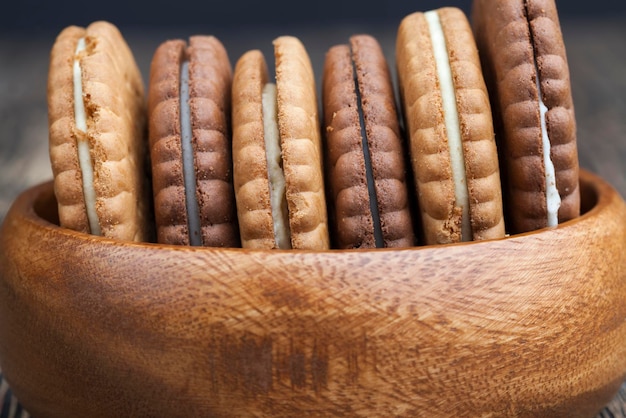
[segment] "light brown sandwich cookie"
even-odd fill
[[[404,119],[409,140],[410,154],[426,244],[436,244],[504,237],[504,227],[499,167],[489,100],[469,22],[461,10],[454,8],[443,8],[424,13],[418,12],[405,17],[399,27],[396,49],[397,68]]]
[[[329,203],[333,228],[334,246],[341,248],[407,247],[415,244],[412,219],[409,206],[403,146],[392,83],[386,60],[378,42],[368,34],[350,37],[349,44],[333,46],[326,54],[323,77],[323,102],[327,180],[330,193]]]
[[[233,151],[235,191],[242,246],[248,248],[329,249],[329,239],[323,174],[321,140],[317,106],[315,79],[308,54],[299,39],[285,35],[274,40],[276,82],[270,82],[266,61],[259,50],[248,51],[238,61],[235,68],[233,82]]]
[[[566,54],[554,0],[476,0],[473,5],[472,22],[492,100],[503,170],[506,174],[505,202],[508,227],[512,233],[524,232],[555,225],[578,216],[580,211],[578,176],[579,171],[576,138],[576,127]]]
[[[182,40],[171,40],[160,45],[155,52],[151,66],[148,107],[149,111],[149,133],[151,152],[155,214],[158,242],[182,245],[234,247],[239,245],[232,175],[230,120],[232,73],[230,62],[226,50],[217,38],[210,36],[194,36],[189,39],[189,44]]]
[[[150,239],[152,231],[149,200],[149,183],[144,166],[147,154],[145,131],[145,102],[143,81],[130,49],[116,27],[106,22],[96,22],[85,28],[72,26],[65,29],[58,36],[51,52],[48,85],[49,140],[55,192],[58,203],[60,225],[75,230],[118,239],[144,241]]]

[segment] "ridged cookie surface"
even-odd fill
[[[77,154],[77,144],[79,140],[89,144],[94,177],[95,207],[102,235],[116,239],[144,241],[150,239],[152,231],[149,198],[149,186],[144,165],[147,155],[145,132],[145,103],[143,80],[130,50],[116,27],[106,22],[95,22],[86,28],[68,27],[59,34],[51,52],[48,85],[49,141],[52,170],[61,226],[87,233],[91,232],[87,217],[82,177]],[[73,68],[79,38],[85,39],[85,50],[78,54],[82,84],[82,97],[86,114],[86,132],[77,129],[75,122]]]
[[[149,98],[149,131],[153,176],[154,205],[158,242],[188,246],[190,242],[182,156],[180,80],[182,61],[188,61],[189,75],[189,111],[197,203],[200,222],[201,245],[231,247],[239,246],[232,177],[230,121],[232,72],[229,59],[222,43],[213,36],[194,36],[189,39],[189,46],[182,40],[166,41],[157,48],[151,66]]]
[[[296,37],[285,36],[274,39],[278,116],[278,121],[283,159],[283,167],[286,183],[286,196],[289,213],[292,247],[300,249],[324,249],[330,246],[329,239],[323,170],[321,137],[315,79],[311,63],[307,52],[301,42]]]
[[[257,50],[248,51],[237,61],[233,83],[233,143],[234,179],[242,247],[272,249],[276,248],[311,249],[321,250],[330,248],[323,174],[321,141],[314,74],[308,54],[299,39],[284,35],[274,40],[276,75],[275,83],[269,80],[267,64],[261,52]],[[281,211],[288,214],[289,243],[279,244],[275,233],[280,221],[274,219],[271,197],[274,186],[270,181],[268,158],[276,158],[267,148],[264,121],[263,91],[268,82],[276,85],[275,112],[267,119],[276,124],[280,153],[278,160],[284,176],[285,206]]]
[[[232,114],[233,128],[233,150],[234,182],[241,239],[243,248],[273,249],[278,247],[274,235],[272,212],[270,200],[270,188],[265,147],[262,102],[262,89],[268,81],[268,71],[265,59],[260,51],[252,50],[243,54],[236,64],[233,80],[233,110]]]
[[[556,176],[556,184],[561,200],[558,216],[559,223],[578,216],[580,209],[578,178],[578,159],[576,141],[576,127],[566,54],[555,4],[553,0],[475,0],[473,6],[472,22],[493,102],[498,138],[506,180],[507,223],[512,233],[530,231],[547,226],[546,186],[537,81],[539,77],[542,100],[547,107],[546,124],[550,141],[550,154]]]
[[[350,38],[350,45],[338,45],[331,48],[326,55],[323,77],[323,99],[326,146],[327,179],[329,183],[331,216],[334,240],[338,248],[405,247],[414,245],[413,225],[409,208],[403,148],[393,90],[387,62],[377,41],[368,35],[358,35]]]
[[[397,67],[404,118],[409,139],[410,155],[421,214],[425,243],[430,244],[457,242],[461,240],[461,226],[462,208],[455,204],[454,187],[442,98],[428,25],[424,13],[414,13],[403,19],[399,28],[396,49]],[[461,10],[454,8],[443,8],[437,10],[446,43],[454,87],[465,165],[466,182],[470,201],[469,212],[473,240],[497,238],[504,236],[504,226],[498,157],[495,143],[490,105],[472,32],[466,17]]]

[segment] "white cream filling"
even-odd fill
[[[96,210],[96,194],[94,184],[94,171],[90,151],[89,144],[86,135],[77,137],[77,144],[78,160],[82,178],[83,193],[90,232],[95,235],[101,235],[101,230],[99,221]],[[80,63],[79,54],[86,49],[85,38],[80,38],[77,43],[73,65],[73,83],[74,105],[74,118],[76,129],[83,133],[87,134],[87,127],[86,114],[83,100],[82,73]]]
[[[192,132],[189,101],[189,77],[188,60],[181,63],[180,72],[180,90],[179,95],[180,107],[180,111],[179,115],[181,131],[181,145],[183,168],[183,176],[187,216],[189,243],[192,246],[202,246],[201,226],[197,193],[196,179],[192,140]]]
[[[469,214],[469,199],[461,134],[458,111],[456,105],[456,97],[445,37],[437,11],[433,10],[425,13],[424,15],[428,24],[442,99],[442,103],[444,111],[444,119],[451,161],[452,174],[455,196],[455,206],[460,207],[462,210],[461,241],[472,241],[472,232]]]
[[[262,106],[265,147],[269,182],[270,186],[270,201],[273,223],[274,234],[277,247],[281,249],[291,249],[291,243],[288,212],[285,193],[286,193],[285,177],[282,167],[282,155],[278,125],[277,106],[277,96],[276,85],[273,83],[268,83],[263,87],[262,98]]]
[[[561,203],[561,199],[556,184],[556,175],[554,165],[551,159],[551,146],[548,134],[546,120],[546,114],[548,110],[543,101],[541,87],[539,77],[539,69],[535,58],[536,80],[540,113],[540,117],[543,151],[543,158],[545,174],[546,190],[547,216],[548,226],[554,226],[558,225],[558,213]]]

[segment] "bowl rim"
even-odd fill
[[[419,244],[411,247],[395,248],[349,249],[306,250],[282,249],[250,249],[237,247],[229,248],[196,247],[150,242],[144,242],[124,241],[116,239],[88,234],[61,227],[50,218],[57,218],[56,206],[52,208],[44,206],[56,202],[52,179],[33,186],[23,191],[12,204],[0,228],[0,235],[3,235],[3,226],[9,222],[25,223],[35,228],[49,233],[62,235],[80,242],[92,242],[107,245],[123,245],[128,247],[149,248],[156,250],[181,251],[228,251],[252,253],[262,253],[270,251],[274,254],[312,253],[350,253],[354,252],[363,253],[393,251],[419,251],[431,248],[440,248],[453,246],[482,245],[495,241],[524,239],[524,237],[578,227],[581,223],[586,224],[613,205],[625,203],[621,195],[608,182],[598,175],[587,170],[580,168],[579,177],[579,185],[581,192],[581,215],[554,227],[549,227],[527,232],[509,235],[501,238],[478,241],[433,245]]]

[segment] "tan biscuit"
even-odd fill
[[[553,0],[476,0],[473,5],[472,22],[489,88],[492,98],[503,171],[506,175],[505,190],[508,227],[512,233],[529,231],[563,222],[579,215],[580,203],[578,180],[578,160],[576,140],[576,127],[567,60],[556,7]],[[542,113],[539,98],[545,107],[543,119],[548,139],[542,139]],[[543,155],[549,146],[549,160]]]
[[[147,152],[145,141],[145,102],[143,81],[130,49],[116,27],[106,22],[94,22],[86,28],[68,27],[59,34],[51,51],[48,84],[49,137],[50,155],[61,226],[88,233],[98,234],[117,239],[144,241],[151,239],[152,231],[148,180],[144,168]],[[78,155],[79,149],[83,154],[84,176]],[[75,94],[83,99],[74,101]],[[89,160],[92,168],[87,170]],[[90,223],[88,211],[92,214]]]
[[[323,77],[323,99],[327,162],[326,166],[330,192],[329,207],[331,207],[336,246],[341,248],[406,247],[415,244],[412,221],[409,208],[403,148],[391,79],[386,61],[378,42],[370,36],[358,35],[350,38],[350,44],[333,46],[326,54]]]
[[[158,242],[171,244],[232,247],[239,246],[239,240],[236,219],[232,173],[230,121],[232,71],[227,53],[220,41],[213,36],[194,36],[189,39],[189,46],[183,40],[171,40],[160,45],[155,52],[151,67],[149,98],[149,131],[153,176],[154,203]]]
[[[235,185],[242,243],[243,247],[268,248],[322,249],[329,248],[329,242],[322,162],[321,137],[319,129],[315,80],[308,54],[298,38],[283,36],[274,40],[276,69],[275,98],[270,100],[277,109],[264,114],[274,122],[277,132],[280,144],[273,148],[280,148],[268,158],[268,147],[265,143],[269,128],[264,125],[261,94],[268,84],[265,59],[257,52],[245,53],[236,65],[233,86],[233,140]],[[270,184],[268,170],[276,175],[276,170],[271,168],[273,162],[282,169],[278,175],[284,183],[284,198],[277,197],[285,203],[270,204],[274,183]],[[275,228],[281,231],[288,230],[286,239],[277,241],[268,229],[269,221],[268,216],[272,216],[272,230],[280,223],[287,228]],[[274,210],[282,206],[286,207],[287,219]]]
[[[274,234],[266,154],[265,149],[262,106],[262,89],[268,82],[268,72],[265,60],[261,52],[256,50],[246,52],[236,63],[233,79],[233,104],[232,109],[233,131],[233,152],[234,182],[242,246],[246,248],[277,248]]]
[[[467,18],[461,10],[454,8],[444,8],[426,13],[415,13],[404,18],[399,28],[396,47],[397,67],[404,117],[409,139],[410,155],[421,214],[425,243],[432,244],[495,238],[504,236],[504,229],[498,160],[494,137],[490,105],[473,36]],[[449,68],[448,83],[440,71]],[[439,59],[435,53],[434,44],[439,45]],[[451,157],[456,155],[461,157],[456,164]]]

